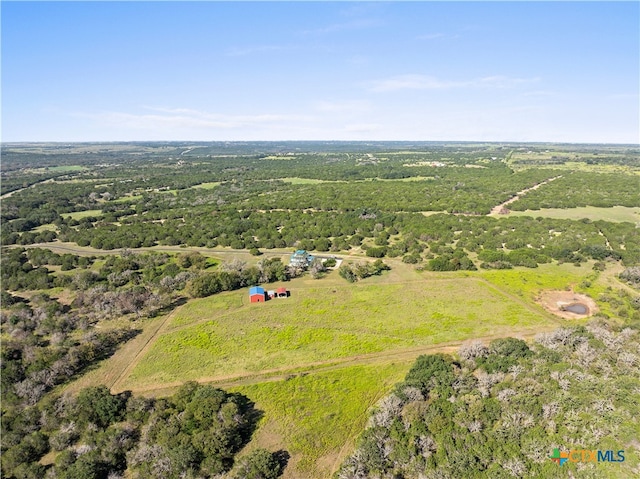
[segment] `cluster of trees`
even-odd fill
[[[392,269],[380,259],[378,259],[372,262],[350,262],[341,264],[338,269],[339,275],[349,282],[356,282],[359,280],[375,275],[379,275],[384,271]]]
[[[222,264],[220,270],[201,274],[190,281],[187,286],[187,292],[193,297],[206,297],[224,291],[230,291],[259,284],[280,281],[287,281],[302,274],[303,269],[284,264],[278,256],[274,258],[266,258],[259,261],[256,266],[248,266],[244,261],[236,260]]]
[[[85,292],[98,285],[104,291],[122,291],[126,289],[130,291],[167,293],[183,289],[187,281],[201,271],[213,266],[215,262],[196,252],[183,253],[173,256],[156,252],[134,254],[127,250],[120,254],[100,258],[101,264],[99,268],[91,267],[100,257],[66,254],[60,255],[47,249],[39,248],[3,248],[1,259],[3,289],[16,291],[25,290],[38,290],[59,287]],[[55,272],[54,268],[47,268],[47,266],[60,266],[60,272]]]
[[[233,471],[237,453],[248,442],[261,414],[247,397],[192,382],[184,384],[172,397],[157,399],[134,396],[129,392],[112,395],[105,386],[92,387],[81,390],[78,395],[51,396],[36,405],[2,414],[2,476],[8,479],[37,478],[86,479],[147,478],[170,479],[208,477],[218,477],[231,471],[226,477],[234,479],[277,479],[285,468],[288,455],[285,451],[270,452],[260,448],[245,456]],[[55,459],[46,466],[39,461],[47,452],[52,452]]]
[[[43,264],[38,261],[36,262],[37,266],[31,263],[25,253],[25,250],[20,248],[2,248],[0,258],[0,277],[2,281],[3,290],[11,290],[15,291],[29,289],[47,289],[53,286],[54,280],[49,271]]]
[[[105,387],[85,390],[76,398],[70,396],[56,397],[49,394],[55,387],[68,381],[96,362],[109,356],[119,347],[140,332],[134,325],[138,318],[169,308],[180,299],[178,291],[209,274],[207,270],[214,262],[194,251],[171,255],[159,253],[136,254],[129,251],[105,257],[83,257],[57,254],[42,248],[28,249],[12,248],[2,250],[3,286],[25,291],[21,296],[2,290],[2,310],[0,317],[3,339],[1,347],[3,420],[2,425],[2,477],[17,479],[51,477],[82,479],[90,478],[151,477],[173,478],[215,476],[230,471],[235,455],[248,440],[258,415],[246,398],[194,384],[185,385],[172,400],[153,400],[133,397],[128,394],[111,395]],[[286,464],[287,454],[258,450],[240,460],[233,478],[277,478]],[[294,274],[278,260],[264,259],[253,269],[238,261],[223,264],[219,275],[232,275],[243,273],[269,282]],[[64,302],[32,290],[49,288],[59,286],[69,290]],[[126,317],[132,319],[131,325],[122,327],[107,320]],[[53,452],[55,461],[40,461],[47,452]]]
[[[640,266],[633,266],[627,268],[619,275],[620,279],[624,280],[636,288],[640,288]]]
[[[477,270],[476,266],[463,249],[459,248],[455,249],[451,248],[446,249],[452,251],[441,251],[438,257],[430,259],[427,264],[427,269],[433,271],[446,271],[469,270]]]
[[[195,208],[183,217],[163,220],[141,217],[121,225],[98,223],[90,228],[62,229],[59,234],[60,239],[72,240],[84,245],[107,248],[180,243],[192,246],[229,246],[235,248],[260,248],[264,249],[294,247],[320,251],[347,251],[354,247],[363,246],[369,256],[375,257],[419,254],[429,248],[429,252],[436,255],[441,254],[440,249],[453,246],[477,253],[483,250],[501,251],[505,254],[517,250],[510,258],[498,260],[482,260],[489,265],[498,261],[507,261],[513,266],[547,262],[552,259],[563,262],[582,262],[588,259],[621,259],[628,265],[640,260],[640,233],[632,223],[617,223],[517,217],[498,218],[439,214],[426,217],[419,214],[376,212],[364,214],[362,210],[348,212],[248,211],[227,207],[214,213]]]
[[[494,166],[486,169],[448,168],[435,168],[429,172],[432,179],[419,181],[363,181],[356,184],[352,182],[337,182],[303,185],[292,185],[266,196],[248,198],[249,205],[258,209],[311,209],[327,211],[336,210],[356,210],[363,207],[392,212],[446,211],[450,213],[481,214],[488,214],[493,206],[507,200],[520,190],[553,176],[553,171],[537,170],[526,170],[517,174],[504,167]]]
[[[478,253],[480,261],[487,263],[485,267],[491,267],[493,263],[500,261],[509,263],[513,266],[527,266],[531,267],[554,260],[561,262],[580,263],[592,258],[597,261],[622,259],[625,264],[631,265],[640,261],[640,231],[632,223],[611,223],[603,221],[578,221],[544,218],[511,217],[498,219],[489,217],[477,217],[442,215],[433,215],[425,218],[410,218],[395,227],[405,234],[425,242],[431,254],[451,253],[451,247],[462,248],[468,252]]]
[[[2,400],[5,405],[32,405],[37,403],[45,394],[56,386],[66,382],[85,370],[95,362],[110,356],[123,343],[141,332],[133,328],[119,328],[106,331],[92,331],[81,334],[73,334],[74,328],[83,322],[72,323],[79,318],[51,319],[51,315],[43,318],[40,309],[35,310],[24,309],[7,317],[7,322],[16,322],[15,327],[5,328],[10,332],[21,331],[28,327],[36,328],[23,338],[3,340],[2,350]],[[54,323],[51,328],[54,332],[49,342],[41,332],[47,328],[47,322]]]
[[[640,261],[640,232],[632,223],[611,223],[604,221],[578,221],[544,218],[509,217],[499,218],[439,214],[426,217],[420,214],[382,212],[374,210],[335,212],[269,211],[249,211],[226,207],[211,214],[207,207],[193,208],[181,218],[156,219],[160,215],[139,217],[117,224],[100,222],[76,229],[66,226],[60,229],[58,235],[61,239],[101,248],[152,246],[156,244],[185,244],[191,246],[229,246],[237,249],[298,247],[313,251],[347,251],[360,245],[370,257],[396,257],[408,254],[414,258],[424,252],[434,255],[452,254],[454,247],[476,253],[485,252],[486,258],[480,258],[485,267],[534,266],[551,261],[578,263],[591,259],[599,261],[622,259],[625,264],[632,265]]]
[[[136,335],[139,331],[135,324],[138,319],[156,314],[173,306],[180,300],[178,291],[210,265],[210,261],[199,253],[182,253],[174,257],[157,253],[134,254],[126,251],[121,255],[104,258],[61,255],[39,248],[29,249],[11,248],[2,250],[2,310],[0,314],[0,323],[3,339],[1,347],[2,361],[2,404],[34,404],[55,386],[67,381],[94,363],[111,355],[120,345]],[[65,288],[68,292],[64,303],[40,292],[53,287]],[[120,327],[104,322],[115,318],[129,318],[132,322],[130,326]],[[59,266],[62,271],[56,272],[46,267]],[[10,293],[7,289],[20,292],[24,297]]]
[[[371,478],[454,478],[573,477],[600,478],[599,467],[615,467],[616,478],[636,477],[638,470],[634,442],[640,432],[639,424],[632,419],[640,413],[637,396],[640,385],[640,331],[635,327],[616,326],[597,320],[584,327],[565,328],[539,335],[531,345],[514,338],[494,340],[488,346],[476,340],[461,347],[457,358],[442,354],[419,357],[405,378],[375,409],[354,453],[344,462],[336,476],[340,479]],[[561,470],[549,458],[555,447],[563,450],[576,449],[624,450],[625,461],[608,465],[566,463]]]
[[[60,265],[62,271],[67,271],[79,268],[85,269],[91,266],[96,260],[96,256],[80,256],[68,253],[60,255],[46,248],[31,248],[25,251],[26,257],[33,267],[37,267],[49,265],[55,266]]]

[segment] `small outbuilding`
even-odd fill
[[[278,288],[276,292],[278,298],[286,298],[288,297],[290,293],[289,292],[286,288],[282,287],[280,288]]]
[[[250,288],[249,292],[250,300],[251,303],[261,302],[265,302],[266,300],[265,290],[262,287],[256,286]]]

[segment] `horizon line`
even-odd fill
[[[183,140],[179,139],[165,140],[149,140],[141,139],[139,140],[22,140],[0,141],[0,145],[21,144],[110,144],[137,143],[238,143],[349,143],[479,143],[502,144],[540,144],[573,145],[602,145],[631,146],[640,147],[640,141],[636,143],[630,142],[599,142],[577,141],[555,140],[433,140],[415,139],[393,140],[388,139],[374,140],[342,140],[320,139],[296,140],[291,139],[287,140],[282,139],[274,140],[257,140],[253,139],[239,140]]]

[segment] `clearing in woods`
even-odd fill
[[[224,293],[207,298],[190,300],[167,316],[152,320],[142,333],[86,378],[99,378],[101,368],[107,368],[113,392],[129,389],[144,395],[167,395],[186,380],[193,379],[246,394],[266,414],[246,452],[258,447],[281,448],[292,454],[284,478],[328,478],[353,447],[355,439],[366,423],[369,410],[405,373],[418,355],[442,351],[454,352],[465,339],[484,338],[486,342],[493,338],[507,335],[530,339],[539,331],[552,330],[562,322],[534,302],[539,291],[570,288],[591,272],[588,266],[577,268],[572,265],[544,265],[534,270],[491,271],[448,273],[416,272],[413,267],[389,259],[393,271],[353,284],[347,283],[334,272],[319,281],[304,277],[284,284],[292,293],[290,298],[273,300],[263,304],[249,304],[246,290]]]
[[[559,208],[549,208],[537,210],[511,211],[507,214],[510,216],[530,216],[535,218],[540,217],[562,219],[580,220],[585,218],[594,221],[602,220],[612,222],[627,222],[636,223],[640,222],[640,207],[627,207],[623,206],[603,207],[596,207],[589,206],[585,207],[580,207],[563,209]]]
[[[179,310],[145,355],[118,386],[123,389],[142,390],[159,385],[176,385],[187,380],[212,380],[259,373],[265,370],[294,368],[329,360],[437,344],[445,342],[518,331],[522,333],[555,326],[556,322],[542,310],[522,303],[474,277],[459,277],[455,279],[433,278],[428,280],[395,284],[372,284],[365,281],[359,284],[322,287],[322,281],[310,287],[297,287],[296,281],[290,284],[291,298],[276,299],[263,304],[248,304],[247,290],[243,290],[191,301]]]

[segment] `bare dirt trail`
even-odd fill
[[[529,192],[537,189],[553,181],[562,177],[564,175],[558,175],[558,176],[550,178],[533,186],[518,192],[515,196],[504,202],[491,209],[490,216],[509,214],[503,211],[508,211],[506,206],[518,200]]]
[[[619,288],[627,292],[632,295],[632,297],[638,296],[640,292],[639,290],[634,288],[620,280],[618,276],[625,269],[623,265],[618,263],[610,267],[608,266],[606,270],[601,272],[599,279],[607,284],[613,288]]]
[[[40,184],[47,183],[55,182],[55,178],[47,178],[49,179],[42,180],[32,184],[26,187],[11,191],[0,196],[0,199],[3,199],[11,197],[11,196],[27,189],[32,188]]]
[[[120,255],[125,251],[134,253],[139,252],[157,252],[176,253],[197,252],[204,253],[215,256],[221,254],[221,255],[238,254],[247,255],[251,254],[246,250],[234,249],[215,249],[200,247],[160,246],[133,248],[121,248],[110,250],[105,250],[93,248],[89,246],[79,246],[74,243],[53,241],[55,242],[39,243],[29,245],[19,246],[26,248],[44,248],[49,249],[54,252],[65,253],[71,253],[82,256]],[[285,254],[291,254],[290,250],[269,250],[262,253],[266,256],[281,256]]]
[[[112,390],[118,389],[118,384],[127,376],[150,347],[166,328],[180,307],[178,307],[166,315],[146,320],[142,332],[137,336],[123,344],[111,357],[100,363],[100,366],[89,371],[65,387],[65,391],[76,393],[85,387],[101,385],[106,385]]]
[[[126,365],[115,379],[112,384],[109,385],[111,390],[114,391],[119,389],[119,385],[130,373],[140,360],[153,345],[156,339],[162,335],[164,331],[171,322],[177,311],[180,311],[180,306],[165,316],[164,320],[155,327],[150,330],[150,335],[142,345],[136,352],[131,351],[123,356],[126,358]]]

